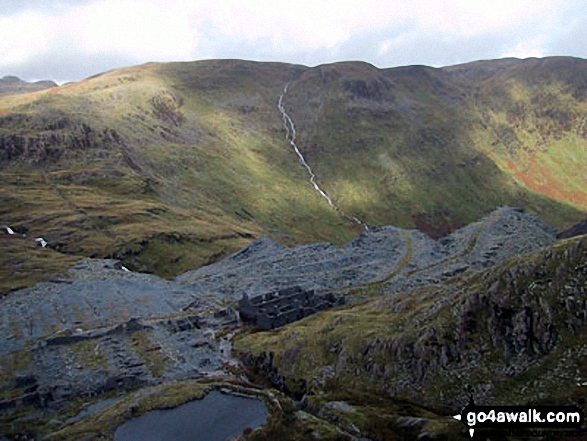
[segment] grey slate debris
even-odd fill
[[[349,243],[340,247],[326,243],[311,244],[288,248],[264,236],[239,252],[218,263],[187,272],[175,279],[180,285],[189,286],[197,298],[212,301],[220,299],[238,300],[245,293],[250,297],[296,286],[306,290],[314,290],[318,293],[332,291],[341,292],[374,283],[383,283],[382,293],[393,293],[424,284],[440,282],[461,272],[478,270],[492,266],[516,254],[529,252],[550,244],[556,240],[556,231],[538,218],[518,208],[500,207],[480,221],[472,223],[436,241],[418,230],[407,230],[389,226],[372,228]]]
[[[0,298],[0,368],[13,377],[0,386],[0,391],[13,391],[14,398],[0,402],[0,413],[12,412],[24,405],[31,404],[45,408],[59,406],[76,397],[92,397],[108,392],[181,379],[197,379],[226,372],[226,364],[239,364],[231,355],[230,338],[240,319],[233,307],[240,299],[240,315],[264,329],[271,329],[353,299],[353,289],[375,284],[391,303],[397,294],[424,284],[437,283],[465,272],[479,270],[499,263],[513,255],[532,251],[554,242],[556,232],[537,218],[519,209],[502,207],[485,218],[436,241],[416,230],[405,230],[391,226],[374,228],[344,246],[321,243],[289,248],[265,237],[219,263],[187,272],[171,282],[152,275],[124,271],[116,260],[86,260],[75,266],[67,277],[50,283],[41,283]]]

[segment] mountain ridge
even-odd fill
[[[272,410],[267,426],[243,437],[253,440],[469,439],[469,435],[453,417],[471,398],[486,404],[577,404],[584,408],[587,346],[587,238],[581,235],[587,210],[587,60],[563,58],[485,61],[440,69],[416,65],[384,70],[358,61],[312,67],[230,60],[183,63],[153,63],[107,72],[83,81],[35,92],[0,97],[0,216],[4,230],[0,236],[0,430],[13,437],[60,439],[112,438],[120,423],[154,408],[175,406],[212,388],[262,396]],[[316,296],[343,295],[347,303],[265,333],[239,322],[235,302],[243,295],[257,296],[297,287]],[[298,299],[277,314],[314,312]],[[328,193],[338,210],[333,209],[319,189]],[[295,129],[297,153],[289,135]],[[369,224],[367,232],[352,217]]]
[[[291,84],[283,103],[297,128],[300,151],[306,156],[319,181],[344,212],[375,226],[391,224],[410,228],[417,227],[435,237],[443,236],[503,205],[525,206],[562,230],[585,217],[584,162],[585,128],[579,124],[586,105],[581,92],[584,60],[507,60],[516,69],[496,68],[499,74],[480,82],[469,74],[455,81],[455,68],[407,67],[384,69],[356,62],[310,67],[289,64],[224,60],[178,63],[154,63],[107,72],[87,80],[32,94],[14,95],[0,99],[0,174],[3,223],[45,237],[54,249],[70,255],[121,258],[128,267],[170,277],[230,255],[264,233],[288,245],[321,241],[344,243],[360,233],[360,229],[331,210],[309,184],[307,174],[288,145],[276,101],[287,82]],[[524,78],[528,69],[535,71],[536,87],[530,87]],[[570,73],[555,65],[571,65]],[[510,82],[496,81],[506,74]],[[500,62],[483,62],[486,67]],[[543,84],[547,94],[537,90]]]
[[[50,80],[45,80],[30,82],[25,81],[15,76],[8,75],[0,78],[0,97],[9,95],[29,93],[48,89],[58,87],[58,84]]]

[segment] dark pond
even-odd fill
[[[202,399],[189,402],[176,408],[163,410],[155,410],[128,421],[119,427],[115,432],[114,441],[225,441],[230,440],[240,435],[246,427],[255,428],[266,424],[268,416],[268,411],[262,400],[226,394],[216,391],[211,391]]]

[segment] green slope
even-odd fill
[[[584,99],[585,60],[566,59],[506,60],[440,69],[413,67],[380,70],[364,63],[341,63],[313,68],[286,64],[228,60],[144,65],[108,72],[77,83],[38,92],[0,98],[0,221],[35,236],[43,236],[55,250],[76,256],[117,257],[133,269],[153,271],[168,277],[222,258],[265,233],[287,244],[317,241],[345,242],[360,233],[361,228],[336,214],[309,184],[307,173],[287,143],[277,100],[287,82],[291,85],[283,103],[295,122],[300,146],[323,186],[345,212],[375,225],[417,226],[436,236],[492,211],[498,204],[521,205],[541,215],[560,229],[574,223],[586,214]]]
[[[365,64],[341,63],[314,68],[292,83],[286,104],[298,126],[301,144],[325,185],[345,211],[358,215],[373,224],[393,223],[407,227],[419,226],[434,234],[442,234],[444,228],[470,222],[497,205],[505,203],[524,206],[557,226],[566,225],[587,209],[586,131],[583,126],[586,107],[585,98],[579,94],[587,61],[566,59],[573,74],[558,71],[551,65],[557,61],[514,61],[515,71],[505,66],[490,75],[477,71],[462,73],[466,68],[435,69],[421,66],[381,70]],[[517,130],[518,122],[508,113],[510,108],[520,108],[523,104],[513,91],[517,89],[525,89],[529,103],[521,113],[548,132],[542,134],[542,149],[538,152],[531,151],[533,128],[521,128],[517,151],[506,148],[499,130]],[[528,78],[527,71],[544,70],[552,75],[541,79]],[[499,75],[508,75],[509,83],[503,81]],[[527,170],[530,161],[536,166]],[[520,72],[519,65],[528,66]],[[543,98],[552,95],[557,99]]]
[[[469,397],[468,386],[472,387],[476,403],[513,405],[540,404],[575,404],[576,400],[587,396],[584,385],[587,371],[584,361],[587,350],[587,331],[584,306],[587,301],[585,286],[587,279],[587,237],[579,236],[525,256],[517,256],[498,266],[482,272],[456,277],[441,285],[426,286],[396,297],[384,297],[359,305],[339,308],[319,313],[274,331],[243,334],[236,341],[235,348],[261,378],[272,379],[274,384],[295,395],[304,396],[307,403],[345,399],[358,406],[366,406],[375,400],[390,400],[397,404],[413,402],[449,416],[466,405]],[[370,425],[377,422],[377,415],[365,415],[362,422],[368,435]]]
[[[276,106],[276,97],[283,85],[299,68],[282,65],[261,65],[236,61],[223,63],[148,65],[109,73],[47,93],[11,97],[2,102],[0,126],[2,149],[1,217],[6,224],[45,237],[51,245],[64,252],[89,256],[121,256],[129,266],[170,276],[215,260],[244,246],[253,238],[268,233],[285,241],[348,240],[356,234],[356,228],[330,210],[307,182],[305,172],[291,156]]]

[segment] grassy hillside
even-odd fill
[[[291,83],[284,102],[297,127],[299,144],[322,185],[346,213],[366,220],[371,225],[417,226],[436,236],[477,218],[501,204],[524,206],[562,229],[579,220],[586,212],[585,60],[567,59],[507,60],[436,69],[419,66],[380,70],[364,63],[340,63],[312,68],[296,65],[229,60],[144,65],[104,73],[80,82],[38,92],[0,97],[0,222],[47,240],[53,249],[74,256],[119,257],[129,267],[169,277],[222,258],[265,233],[286,244],[317,241],[346,242],[358,234],[361,228],[336,214],[314,190],[287,141],[277,101],[286,83]]]
[[[586,61],[571,59],[486,62],[494,69],[490,72],[465,66],[437,69],[420,66],[380,70],[366,64],[338,63],[309,70],[290,86],[290,93],[285,101],[298,125],[301,145],[325,185],[346,212],[355,214],[373,224],[393,223],[407,227],[420,227],[435,235],[443,234],[443,229],[470,222],[500,203],[524,206],[560,228],[587,208],[586,194],[587,170],[585,116],[587,105],[583,92]],[[525,118],[534,124],[520,125],[519,118]]]
[[[365,406],[373,400],[394,400],[398,403],[414,402],[450,416],[465,406],[469,397],[468,386],[472,387],[476,403],[519,405],[545,403],[572,404],[587,395],[584,385],[587,375],[584,359],[587,352],[587,331],[585,313],[587,270],[587,238],[583,236],[560,242],[550,247],[525,256],[516,256],[503,264],[486,271],[458,276],[441,285],[431,285],[397,296],[388,296],[358,305],[322,312],[277,330],[244,334],[237,341],[235,347],[257,373],[295,395],[304,396],[308,403],[345,399],[358,406]],[[366,414],[362,422],[367,430],[377,419]]]
[[[0,296],[8,293],[13,290],[25,287],[38,282],[46,281],[63,273],[78,261],[78,257],[68,255],[46,248],[42,248],[32,239],[26,240],[16,235],[14,236],[0,236]]]
[[[237,62],[222,63],[149,65],[108,73],[86,81],[43,93],[8,97],[0,103],[1,215],[5,224],[45,237],[51,246],[63,252],[88,256],[113,256],[123,258],[129,266],[170,276],[213,261],[246,245],[252,238],[268,233],[287,242],[308,241],[319,239],[340,241],[352,238],[357,229],[330,210],[307,182],[305,173],[292,158],[284,140],[285,132],[275,106],[277,96],[283,85],[296,71],[297,67]]]

